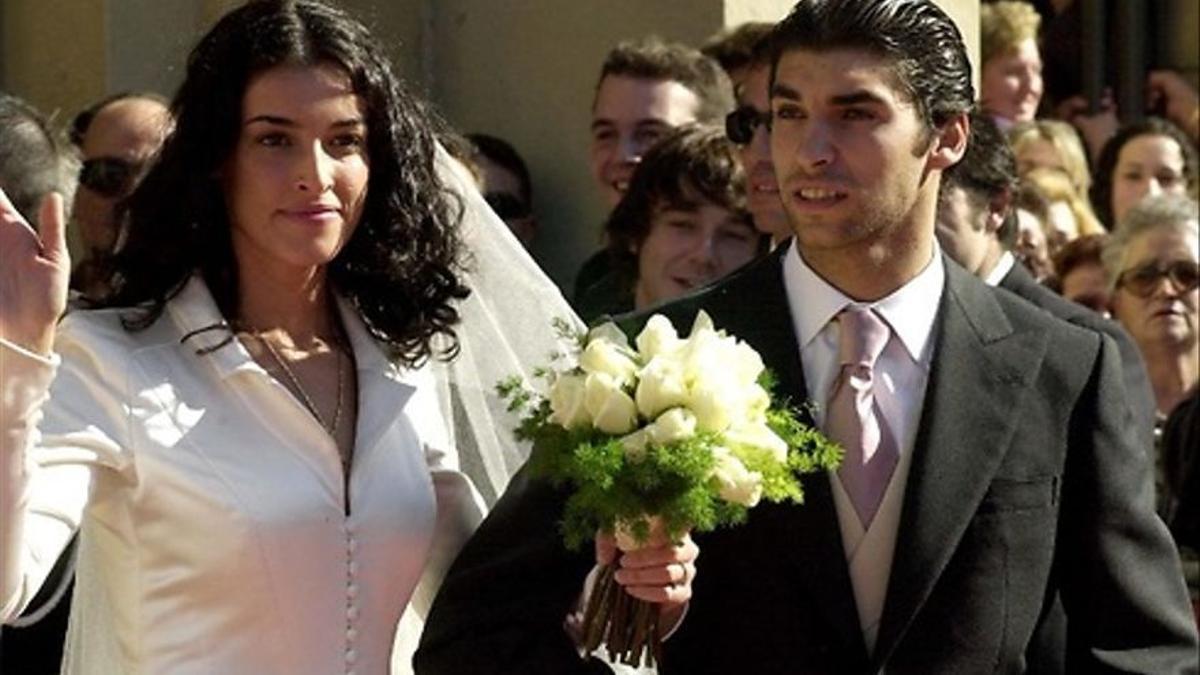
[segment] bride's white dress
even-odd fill
[[[194,277],[153,326],[137,333],[122,329],[118,310],[75,312],[62,324],[51,363],[3,344],[3,457],[27,459],[5,476],[4,546],[14,546],[3,589],[6,618],[30,598],[74,528],[80,528],[77,571],[64,670],[69,673],[378,673],[387,670],[396,623],[425,567],[434,541],[456,548],[479,520],[483,508],[456,462],[439,410],[431,371],[399,369],[386,359],[352,310],[342,314],[358,368],[359,402],[356,448],[347,497],[337,449],[320,424],[235,341],[206,354],[196,352],[229,336],[222,329],[183,337],[222,320],[202,281]]]

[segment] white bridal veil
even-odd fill
[[[472,480],[491,506],[525,458],[528,450],[517,443],[512,435],[516,420],[496,394],[496,383],[517,374],[532,383],[534,368],[548,365],[553,354],[566,348],[551,323],[560,318],[579,328],[583,325],[554,283],[545,274],[486,203],[466,170],[439,147],[439,169],[443,182],[463,200],[462,237],[468,252],[466,282],[472,293],[459,307],[461,322],[456,330],[460,340],[460,355],[449,363],[437,362],[434,367],[440,387],[439,399],[464,471]]]
[[[455,328],[461,348],[456,359],[432,362],[442,414],[447,423],[450,445],[457,452],[460,468],[478,490],[487,506],[493,505],[528,454],[528,448],[517,442],[512,433],[517,421],[495,391],[497,383],[518,374],[532,385],[536,368],[548,365],[553,354],[568,348],[551,324],[559,318],[578,328],[583,325],[559,291],[483,199],[466,169],[439,146],[437,160],[440,178],[462,201],[461,235],[468,257],[464,281],[472,294],[458,306],[461,321]],[[399,625],[392,661],[392,675],[412,674],[411,662],[428,609],[444,574],[468,534],[478,525],[478,519],[437,530],[461,535],[435,541],[424,574]],[[436,474],[432,477],[439,499],[439,515],[468,513],[470,509],[450,509],[443,501],[463,494],[462,486],[448,485],[457,478],[453,475]]]

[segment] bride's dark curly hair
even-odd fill
[[[337,9],[309,0],[255,0],[225,16],[198,44],[189,57],[186,78],[171,104],[177,122],[151,169],[124,206],[125,237],[118,249],[108,294],[94,305],[131,308],[125,319],[127,330],[139,330],[152,324],[195,271],[200,271],[224,316],[236,325],[239,282],[235,261],[228,212],[218,175],[239,138],[244,94],[252,77],[272,67],[334,65],[345,71],[365,108],[369,170],[367,197],[357,229],[327,269],[331,284],[354,303],[371,332],[403,363],[413,367],[433,356],[451,357],[458,347],[453,329],[459,318],[455,303],[469,293],[460,281],[459,200],[442,185],[435,169],[436,138],[443,127],[423,103],[403,89],[381,50],[364,26]],[[435,336],[447,340],[434,347]]]

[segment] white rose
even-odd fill
[[[743,463],[728,448],[716,447],[713,452],[716,461],[712,473],[718,484],[718,492],[721,498],[728,502],[741,504],[749,508],[754,507],[762,497],[761,473],[748,471]]]
[[[776,434],[764,423],[743,426],[734,426],[728,429],[724,433],[725,440],[730,444],[750,447],[769,451],[776,462],[783,463],[787,460],[788,447],[785,441]]]
[[[567,374],[558,376],[551,388],[549,398],[552,413],[550,420],[568,429],[578,428],[590,424],[591,420],[585,404],[585,381],[583,376]]]
[[[619,439],[624,451],[626,458],[634,462],[640,462],[645,456],[646,448],[651,440],[650,436],[646,428],[642,428],[632,432]]]
[[[722,382],[705,384],[716,389],[724,402],[724,409],[728,419],[728,426],[748,426],[766,422],[766,414],[770,401],[769,396],[759,385],[740,386],[730,378]]]
[[[728,363],[722,363],[721,354],[721,339],[719,335],[710,329],[693,330],[693,332],[685,342],[680,353],[685,378],[689,381],[694,381],[728,367]]]
[[[684,343],[678,336],[671,322],[665,317],[659,314],[655,314],[649,319],[636,339],[637,348],[644,361],[648,362],[660,356],[672,355],[680,349]]]
[[[694,320],[689,337],[705,331],[714,331],[714,325],[710,316],[703,310],[699,310]]]
[[[770,397],[766,390],[756,383],[742,389],[742,400],[743,408],[741,412],[741,417],[745,424],[755,424],[766,423],[766,413],[770,405]]]
[[[691,412],[683,408],[673,408],[662,413],[647,429],[650,439],[656,444],[665,445],[675,441],[689,438],[695,435],[697,420]]]
[[[682,369],[678,362],[664,355],[660,355],[653,358],[641,372],[635,395],[639,412],[647,418],[653,418],[663,411],[676,406],[683,405],[687,400],[687,388]]]
[[[588,343],[598,340],[606,341],[620,347],[629,348],[629,343],[628,338],[622,330],[613,322],[609,321],[589,330],[585,341]]]
[[[730,351],[731,362],[730,366],[739,381],[744,384],[756,383],[764,369],[764,365],[761,357],[754,349],[744,342],[736,341]]]
[[[627,348],[621,346],[606,339],[597,339],[589,342],[580,357],[579,366],[588,374],[604,374],[624,385],[632,383],[636,376],[639,367],[629,355]]]
[[[713,377],[698,382],[692,387],[687,400],[687,406],[696,417],[698,427],[702,430],[719,433],[728,428],[733,419],[732,415],[734,404],[730,399],[729,394],[732,388],[719,378]]]
[[[742,425],[763,422],[771,400],[766,391],[756,383],[740,383],[731,371],[726,368],[707,371],[691,383],[687,405],[693,409],[701,420],[701,426],[706,430],[719,432],[731,425]]]
[[[637,415],[636,405],[633,400],[623,389],[617,380],[603,373],[594,373],[587,376],[585,382],[585,404],[596,428],[608,434],[626,434],[636,427]]]

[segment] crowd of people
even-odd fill
[[[759,507],[746,526],[647,549],[623,558],[622,585],[662,605],[665,652],[658,672],[1196,672],[1200,590],[1200,164],[1200,94],[1181,74],[1148,72],[1147,118],[1124,119],[1111,101],[1092,111],[1042,67],[1048,25],[1067,10],[1008,0],[982,4],[978,92],[958,28],[928,0],[801,0],[781,23],[745,23],[695,47],[648,36],[616,44],[600,64],[591,109],[589,171],[610,212],[596,228],[604,244],[581,267],[565,301],[527,253],[540,236],[533,176],[517,147],[485,130],[454,130],[395,76],[383,49],[358,20],[322,0],[255,0],[225,15],[193,49],[180,90],[169,100],[153,92],[119,92],[94,103],[59,130],[26,101],[0,91],[0,617],[0,663],[24,673],[605,672],[615,666],[581,653],[563,624],[579,604],[598,554],[572,555],[553,538],[563,495],[486,456],[497,419],[472,412],[482,394],[441,364],[472,364],[470,354],[532,354],[542,345],[529,328],[571,314],[582,324],[661,311],[684,329],[700,308],[759,350],[787,396],[813,402],[812,421],[823,428],[853,335],[845,313],[860,310],[888,329],[865,409],[895,447],[872,518],[855,516],[848,466],[813,484],[804,507]],[[507,301],[503,317],[480,308],[492,295]],[[77,261],[67,253],[67,228],[77,231]]]

